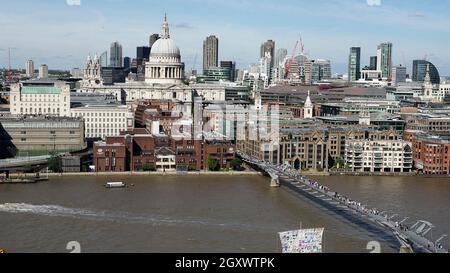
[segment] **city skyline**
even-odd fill
[[[378,1],[356,0],[348,1],[336,0],[313,3],[292,1],[263,1],[253,8],[251,1],[210,1],[200,0],[184,1],[174,0],[161,3],[154,1],[139,1],[139,5],[130,6],[126,0],[81,1],[79,5],[69,5],[66,0],[33,2],[35,1],[6,2],[0,16],[5,38],[0,41],[0,67],[8,67],[8,47],[12,48],[12,67],[22,68],[29,58],[38,66],[45,63],[52,69],[62,69],[69,70],[74,67],[84,67],[87,55],[104,52],[114,40],[123,44],[123,56],[135,57],[136,46],[147,45],[151,33],[159,33],[161,19],[166,11],[170,20],[173,36],[180,48],[183,62],[190,68],[193,64],[195,55],[202,56],[202,40],[208,35],[215,35],[220,39],[219,60],[235,60],[238,68],[246,68],[249,64],[258,62],[261,43],[269,39],[276,41],[277,49],[286,48],[289,55],[301,34],[305,43],[305,50],[311,57],[331,60],[333,73],[347,73],[348,63],[348,48],[361,46],[361,66],[369,65],[369,56],[375,56],[378,44],[388,41],[394,43],[393,65],[403,64],[411,75],[413,60],[427,57],[438,69],[442,76],[450,75],[450,53],[445,49],[450,31],[445,27],[450,21],[444,14],[450,12],[450,4],[434,1],[432,6],[422,1],[410,1],[408,7],[401,7],[393,1]],[[20,10],[20,14],[4,13],[7,9]],[[198,60],[195,68],[201,68]],[[352,14],[359,14],[358,19]]]

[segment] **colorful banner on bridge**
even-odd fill
[[[291,231],[283,232],[279,233],[282,249],[282,253],[322,253],[322,242],[323,238],[324,228],[317,228],[315,229],[303,229]]]

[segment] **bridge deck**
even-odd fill
[[[347,197],[332,191],[327,187],[323,186],[312,180],[301,175],[296,171],[287,166],[275,166],[269,163],[253,159],[245,155],[240,153],[241,158],[246,162],[263,170],[273,178],[281,179],[282,185],[312,200],[330,210],[337,212],[345,217],[356,217],[360,220],[357,224],[364,225],[370,232],[376,232],[380,235],[384,236],[385,241],[392,243],[389,237],[368,227],[367,222],[389,232],[404,246],[409,247],[418,252],[439,253],[449,253],[448,249],[443,246],[439,241],[433,242],[428,238],[422,235],[414,226],[410,227],[404,224],[393,221],[393,217],[388,217],[388,213],[381,213],[377,210],[366,207],[362,203],[352,200]],[[417,223],[427,223],[429,222],[421,221]],[[355,223],[355,218],[350,220]],[[419,225],[423,230],[424,226]]]
[[[37,156],[35,157],[26,157],[20,158],[4,159],[0,160],[0,170],[7,170],[13,168],[24,167],[29,166],[46,164],[51,157],[52,156]]]

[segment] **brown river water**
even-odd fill
[[[288,191],[282,188],[269,188],[269,179],[261,176],[125,176],[53,177],[48,181],[30,185],[0,185],[0,247],[10,252],[70,252],[66,248],[68,241],[78,241],[82,252],[187,252],[191,253],[222,252],[281,252],[277,232],[298,229],[301,221],[303,227],[325,227],[324,252],[370,252],[366,248],[369,241],[375,241],[379,238],[357,225],[353,224],[297,194]],[[450,179],[442,178],[390,177],[319,177],[315,179],[337,191],[382,210],[387,210],[416,219],[428,220],[436,225],[435,235],[450,231]],[[109,181],[122,181],[135,186],[124,189],[106,189],[103,185]],[[383,253],[399,251],[380,241]]]

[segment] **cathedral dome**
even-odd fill
[[[152,46],[150,56],[155,57],[165,57],[163,56],[172,57],[180,57],[180,51],[179,49],[173,40],[169,38],[161,38],[156,41]]]
[[[165,16],[162,26],[161,37],[152,46],[149,59],[145,66],[145,79],[146,83],[155,84],[166,84],[170,85],[183,84],[184,74],[184,63],[181,62],[181,58],[180,51],[175,42],[170,37],[169,28],[169,24],[167,20],[167,16]]]

